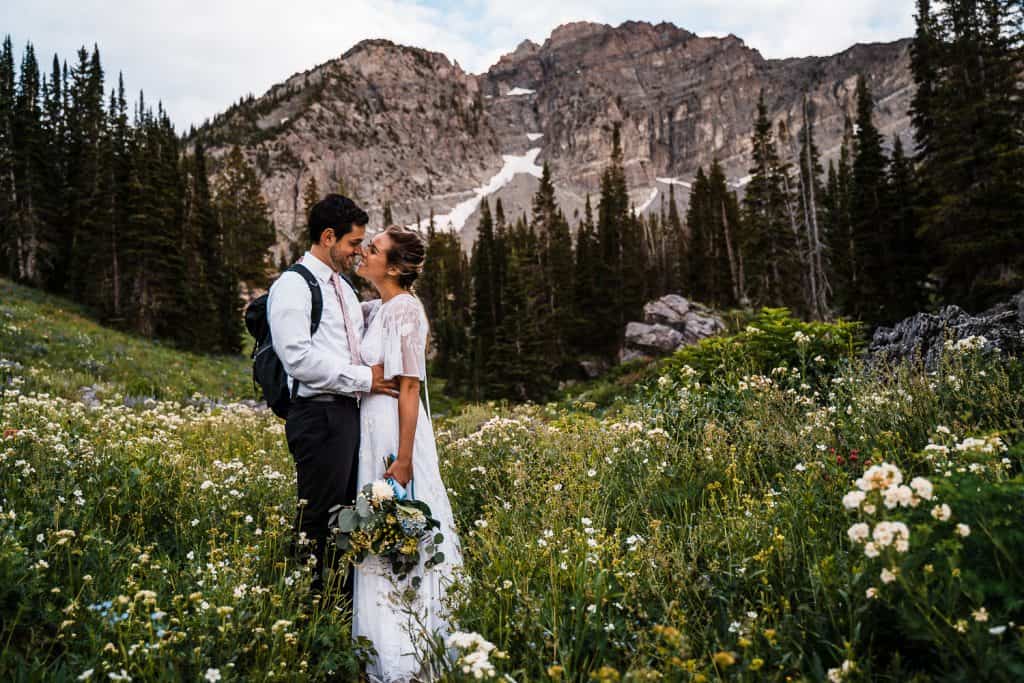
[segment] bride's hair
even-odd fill
[[[421,235],[414,231],[395,225],[391,225],[386,228],[385,232],[391,241],[391,247],[387,253],[387,265],[400,268],[400,273],[398,279],[399,286],[406,290],[411,287],[424,267],[426,254],[426,245]]]

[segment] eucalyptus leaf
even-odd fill
[[[355,510],[360,517],[369,517],[371,514],[371,509],[369,501],[366,498],[360,497],[356,500]]]
[[[338,527],[342,533],[350,533],[359,527],[359,515],[353,510],[348,508],[341,511],[338,516]]]

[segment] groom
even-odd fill
[[[352,504],[355,499],[360,428],[359,394],[369,392],[398,396],[397,382],[384,380],[382,367],[365,367],[359,355],[359,342],[364,331],[361,304],[349,280],[340,272],[351,269],[356,255],[361,255],[368,215],[349,198],[332,193],[312,207],[308,220],[311,247],[299,262],[313,274],[321,291],[323,307],[319,328],[311,335],[312,298],[310,287],[302,275],[293,271],[285,271],[269,290],[268,307],[273,347],[290,379],[298,382],[297,398],[291,403],[285,427],[287,442],[295,463],[300,506],[297,527],[296,555],[301,560],[315,557],[313,590],[322,590],[325,561],[334,562],[334,552],[325,553],[329,509],[337,504]],[[345,592],[351,597],[352,581],[345,583]]]

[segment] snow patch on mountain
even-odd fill
[[[517,96],[530,95],[535,94],[535,90],[520,87],[516,87],[507,92],[507,96]]]
[[[504,164],[500,171],[484,185],[472,191],[474,196],[458,204],[447,214],[433,216],[435,227],[442,230],[461,231],[466,222],[486,197],[496,192],[509,183],[517,175],[523,173],[540,178],[544,169],[535,162],[541,151],[540,147],[529,149],[524,155],[503,155]],[[426,228],[430,219],[412,223],[408,227],[420,229]]]
[[[652,189],[651,193],[646,201],[637,208],[637,213],[642,214],[650,207],[657,197],[659,191],[657,187]]]
[[[543,133],[526,133],[526,136],[530,142],[535,141],[543,137]]]
[[[658,177],[654,179],[659,183],[675,185],[683,187],[687,189],[692,189],[692,184],[688,182],[681,180],[677,178],[665,177]]]

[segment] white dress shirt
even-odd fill
[[[274,349],[289,377],[289,388],[295,378],[299,381],[298,396],[307,397],[325,393],[355,396],[359,392],[369,392],[372,385],[372,374],[370,368],[362,364],[361,359],[352,357],[341,307],[330,280],[333,271],[328,265],[307,251],[300,262],[314,274],[319,282],[323,303],[323,314],[316,334],[310,336],[312,306],[309,286],[299,273],[284,272],[270,289],[268,301],[269,321]],[[361,339],[363,332],[362,310],[359,299],[350,285],[342,278],[341,295],[345,297],[345,306],[356,336]]]

